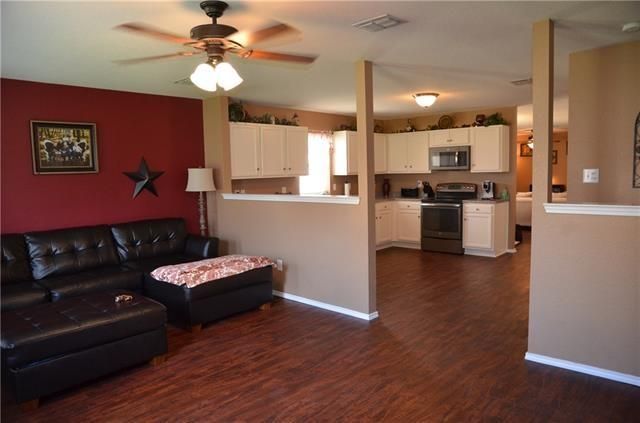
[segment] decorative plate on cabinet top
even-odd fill
[[[448,129],[452,127],[453,125],[453,119],[451,116],[447,115],[442,115],[438,121],[438,127],[441,129]]]

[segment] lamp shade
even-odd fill
[[[217,191],[214,183],[212,169],[210,168],[188,168],[188,180],[185,192],[202,192]]]

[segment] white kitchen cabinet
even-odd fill
[[[417,243],[419,243],[421,238],[421,203],[414,201],[395,201],[395,234],[394,241]]]
[[[393,238],[393,213],[392,202],[376,203],[375,225],[376,235],[376,246],[383,246],[392,242]]]
[[[333,175],[350,175],[357,174],[358,166],[357,131],[338,131],[333,133]]]
[[[426,131],[407,133],[407,161],[409,173],[430,173],[429,162],[429,151],[428,153],[429,145],[428,134]]]
[[[308,129],[304,127],[242,123],[230,123],[231,161],[231,167],[232,179],[245,179],[300,176],[308,173]]]
[[[471,149],[471,166],[470,170],[472,173],[491,172],[508,172],[510,167],[509,158],[509,146],[510,142],[509,131],[509,127],[504,125],[497,125],[486,127],[477,127],[471,128],[471,136],[472,140]]]
[[[286,135],[286,173],[290,176],[301,176],[309,174],[308,146],[308,129],[304,127],[287,127],[285,131]]]
[[[265,177],[275,177],[284,175],[286,173],[285,152],[286,137],[284,128],[277,126],[260,126],[261,170],[261,175]]]
[[[374,133],[374,169],[376,174],[383,174],[387,172],[387,134]]]
[[[428,132],[429,136],[429,146],[432,147],[455,146],[470,145],[471,142],[470,137],[470,128],[455,128],[451,129],[432,130]]]
[[[230,124],[231,156],[231,164],[232,178],[256,178],[261,175],[260,170],[261,163],[260,156],[260,128],[256,125]]]
[[[508,246],[509,202],[465,202],[463,205],[463,246],[466,254],[493,257],[499,256],[507,252]]]
[[[419,132],[387,134],[387,173],[430,173],[428,156],[429,142],[428,132],[422,131]]]
[[[333,175],[353,175],[358,173],[358,161],[357,132],[353,131],[338,131],[333,133],[333,141],[334,145],[333,150]],[[374,172],[377,174],[382,174],[387,172],[387,136],[384,134],[374,133]]]

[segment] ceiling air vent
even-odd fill
[[[523,79],[510,81],[510,83],[516,86],[521,86],[528,85],[532,84],[533,79],[531,78],[526,78],[528,79]]]
[[[388,14],[380,16],[363,20],[352,24],[353,27],[365,30],[371,32],[376,32],[384,30],[407,22]]]

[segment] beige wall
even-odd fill
[[[498,194],[502,191],[503,187],[507,188],[511,198],[509,211],[510,221],[509,245],[513,247],[515,239],[515,206],[516,184],[516,161],[517,107],[494,108],[492,109],[481,109],[450,114],[454,121],[454,125],[459,126],[473,123],[477,114],[490,115],[499,111],[510,126],[510,172],[502,173],[476,173],[457,171],[439,171],[428,174],[408,174],[376,175],[376,195],[382,195],[382,185],[384,179],[390,179],[392,193],[399,193],[400,188],[414,188],[418,180],[427,181],[433,186],[439,183],[450,182],[467,182],[479,184],[479,189],[483,180],[491,180],[495,182]],[[424,129],[429,125],[435,125],[442,114],[436,115],[426,115],[382,121],[384,132],[389,133],[403,131],[407,123],[407,118],[411,120],[416,129]]]
[[[567,215],[546,213],[542,204],[548,201],[551,181],[550,157],[553,144],[551,137],[553,78],[553,25],[546,21],[534,24],[533,39],[533,105],[536,146],[534,150],[534,190],[532,210],[533,218],[528,352],[633,375],[640,376],[640,218],[633,217]],[[569,167],[575,156],[585,159],[594,153],[575,152],[580,148],[580,141],[575,141],[580,131],[574,132],[576,125],[570,120],[576,117],[572,105],[570,109],[569,134],[570,147]],[[590,102],[607,99],[614,103],[607,105],[606,101],[600,108],[616,107],[618,100],[600,96],[607,84],[592,92]],[[569,174],[569,196],[582,191]],[[609,75],[602,75],[609,81],[620,72],[614,65]],[[629,110],[618,110],[625,116]],[[612,159],[608,157],[607,167]],[[570,97],[571,104],[576,101]]]
[[[640,40],[598,49],[574,53],[569,56],[569,148],[568,178],[570,189],[568,194],[570,202],[597,202],[640,205],[640,189],[632,189],[632,165],[634,126],[636,117],[640,109]],[[600,168],[600,184],[582,184],[582,172],[583,168]]]
[[[568,160],[567,151],[567,132],[554,129],[553,136],[553,149],[558,151],[558,164],[552,164],[552,183],[567,185],[567,164]],[[516,154],[517,182],[517,192],[524,192],[529,191],[529,187],[532,183],[532,173],[533,157],[520,157],[520,144],[528,142],[529,133],[519,133],[517,137]]]
[[[352,205],[256,202],[219,200],[217,211],[218,231],[217,236],[228,241],[224,252],[261,255],[284,259],[285,272],[274,271],[276,290],[366,313],[372,312],[369,307],[368,263],[366,243],[366,227],[362,222],[364,204],[356,206]]]
[[[561,215],[551,215],[538,213],[533,231],[534,237],[534,255],[530,293],[529,352],[535,353],[616,371],[640,376],[640,218],[628,217]]]

